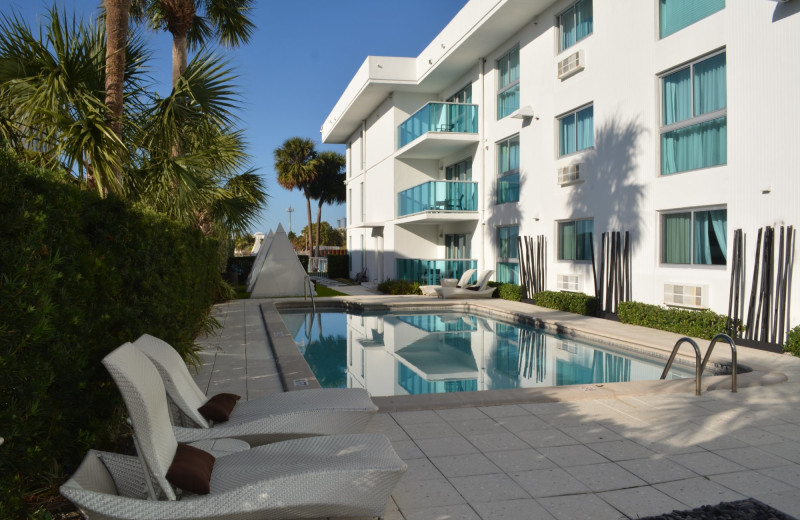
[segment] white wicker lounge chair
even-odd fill
[[[491,298],[495,288],[493,287],[488,287],[489,278],[494,274],[494,270],[486,270],[479,276],[475,285],[471,285],[467,287],[441,287],[436,290],[439,296],[446,299],[459,298],[465,299],[472,298]]]
[[[455,287],[466,287],[473,274],[476,272],[476,269],[467,269],[462,275],[458,281],[456,282]],[[437,289],[443,287],[443,285],[424,285],[419,287],[423,295],[430,296],[438,296]],[[456,279],[451,279],[454,281]]]
[[[210,423],[197,410],[209,400],[194,381],[184,362],[174,348],[162,340],[146,334],[132,344],[146,355],[155,366],[162,379],[169,398],[174,405],[172,412],[175,435],[179,442],[191,442],[203,439],[224,438],[238,438],[255,446],[287,439],[320,435],[330,435],[362,432],[378,409],[365,389],[312,389],[282,393],[248,401],[240,400],[234,408],[228,421],[220,423]]]
[[[131,418],[139,452],[139,458],[90,451],[77,471],[61,488],[61,493],[91,518],[116,519],[191,519],[232,518],[245,520],[363,516],[380,517],[383,513],[391,491],[407,467],[394,451],[386,437],[379,434],[362,434],[294,439],[223,456],[215,459],[210,479],[210,493],[202,495],[177,494],[165,476],[179,446],[170,427],[164,386],[156,370],[142,353],[128,342],[104,358],[103,362],[119,387]],[[148,478],[155,491],[157,500],[148,500]]]

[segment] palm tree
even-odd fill
[[[187,67],[188,58],[187,49],[200,47],[211,39],[215,39],[224,46],[235,47],[248,42],[255,25],[246,17],[253,4],[253,0],[135,0],[132,6],[131,15],[137,21],[147,23],[153,30],[166,30],[173,36],[172,82],[174,86]]]
[[[316,252],[314,256],[319,257],[322,205],[327,204],[341,204],[346,202],[345,171],[345,157],[341,154],[334,151],[322,151],[318,156],[317,174],[314,179],[310,191],[312,198],[318,201],[317,223],[315,232],[316,236]]]
[[[103,195],[109,191],[121,192],[123,187],[118,174],[125,159],[117,151],[124,149],[123,140],[110,124],[104,99],[105,87],[105,32],[101,23],[89,24],[59,12],[54,6],[49,11],[46,24],[35,33],[26,23],[15,17],[3,15],[0,19],[0,135],[31,163],[62,171],[79,182],[84,182]],[[144,78],[140,64],[148,57],[140,38],[134,37],[127,42],[124,76],[127,80],[124,95],[131,100],[131,109],[136,110],[141,101]],[[123,119],[131,115],[123,113]]]
[[[105,104],[108,110],[107,116],[111,128],[120,140],[123,140],[122,125],[124,78],[124,72],[126,59],[125,48],[127,43],[128,25],[128,20],[130,8],[130,0],[104,0],[106,31]],[[116,166],[115,173],[118,184],[122,186],[122,171],[121,166]]]
[[[310,230],[312,225],[311,208],[311,187],[317,173],[316,169],[318,164],[317,155],[313,141],[307,138],[293,137],[285,141],[282,146],[274,150],[274,162],[278,183],[283,187],[289,190],[297,189],[303,192],[306,200],[308,224]],[[311,251],[310,235],[306,240],[306,251]]]

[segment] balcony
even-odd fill
[[[417,281],[422,285],[441,285],[441,278],[453,278],[458,279],[467,269],[477,269],[477,259],[396,259],[396,265],[397,269],[396,273],[397,279],[404,280],[411,282]]]
[[[397,217],[401,217],[429,211],[444,212],[477,212],[477,182],[471,181],[429,181],[398,193]]]
[[[470,144],[478,143],[478,105],[469,104],[431,102],[424,106],[404,122],[398,126],[398,158],[439,158],[450,154]]]

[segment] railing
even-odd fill
[[[734,341],[727,334],[718,334],[713,337],[705,356],[701,359],[701,355],[698,345],[690,337],[683,337],[677,341],[661,375],[661,380],[665,378],[675,358],[680,345],[685,342],[689,342],[695,351],[696,365],[695,388],[696,395],[701,395],[701,377],[715,345],[719,339],[727,342],[731,348],[732,364],[732,392],[737,392],[737,374],[738,370],[737,361],[737,353]]]
[[[422,285],[441,285],[441,278],[451,278],[458,279],[467,269],[477,269],[477,260],[473,259],[397,259],[397,278],[411,282],[417,281]]]
[[[430,181],[405,190],[398,193],[397,217],[400,217],[425,211],[477,211],[477,182],[471,181]]]
[[[427,132],[444,132],[477,133],[478,105],[453,103],[432,102],[427,104],[398,126],[398,150]]]

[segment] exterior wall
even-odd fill
[[[764,226],[800,225],[800,176],[791,173],[800,161],[798,139],[800,64],[794,55],[800,46],[800,5],[796,2],[727,2],[726,8],[663,39],[658,38],[658,1],[624,0],[623,4],[594,1],[592,34],[562,52],[558,52],[557,16],[573,2],[554,1],[535,13],[537,19],[509,35],[490,52],[474,55],[473,65],[463,65],[447,86],[433,92],[403,84],[376,108],[366,121],[366,171],[358,171],[362,129],[351,135],[349,188],[357,199],[359,182],[367,183],[367,223],[384,223],[384,277],[394,277],[394,258],[444,257],[442,233],[471,234],[472,254],[481,269],[493,269],[497,260],[496,231],[499,226],[518,225],[520,236],[547,236],[547,289],[555,289],[559,274],[580,275],[580,291],[593,293],[591,262],[558,261],[557,225],[562,220],[593,218],[596,253],[601,232],[630,231],[632,243],[632,299],[655,304],[664,303],[664,284],[675,283],[706,286],[708,307],[719,313],[727,313],[734,229],[742,229],[746,235],[746,297],[749,299],[757,231]],[[722,48],[726,53],[727,116],[727,164],[660,176],[661,74]],[[472,84],[472,101],[480,106],[479,144],[433,159],[396,159],[397,126],[428,101],[445,99],[468,84]],[[480,189],[479,220],[442,223],[424,221],[395,226],[397,192],[427,181],[443,179],[446,166],[472,156],[472,175]],[[661,215],[666,211],[725,207],[727,211],[727,266],[662,264],[661,258]],[[496,118],[497,60],[518,44],[520,51],[520,107],[531,106],[536,118]],[[590,103],[594,110],[594,148],[558,158],[558,116]],[[516,135],[520,138],[520,202],[497,205],[497,142]],[[468,37],[475,28],[461,23],[480,2],[472,0],[417,59],[417,75],[422,82],[444,58],[444,43]],[[585,69],[564,80],[557,79],[557,63],[578,50],[584,59]],[[557,182],[557,168],[580,163],[582,182],[561,186]],[[353,210],[348,236],[361,234],[360,200],[350,200]],[[791,307],[790,325],[800,324],[800,304]],[[792,289],[796,299],[800,294],[800,276],[794,276]]]

